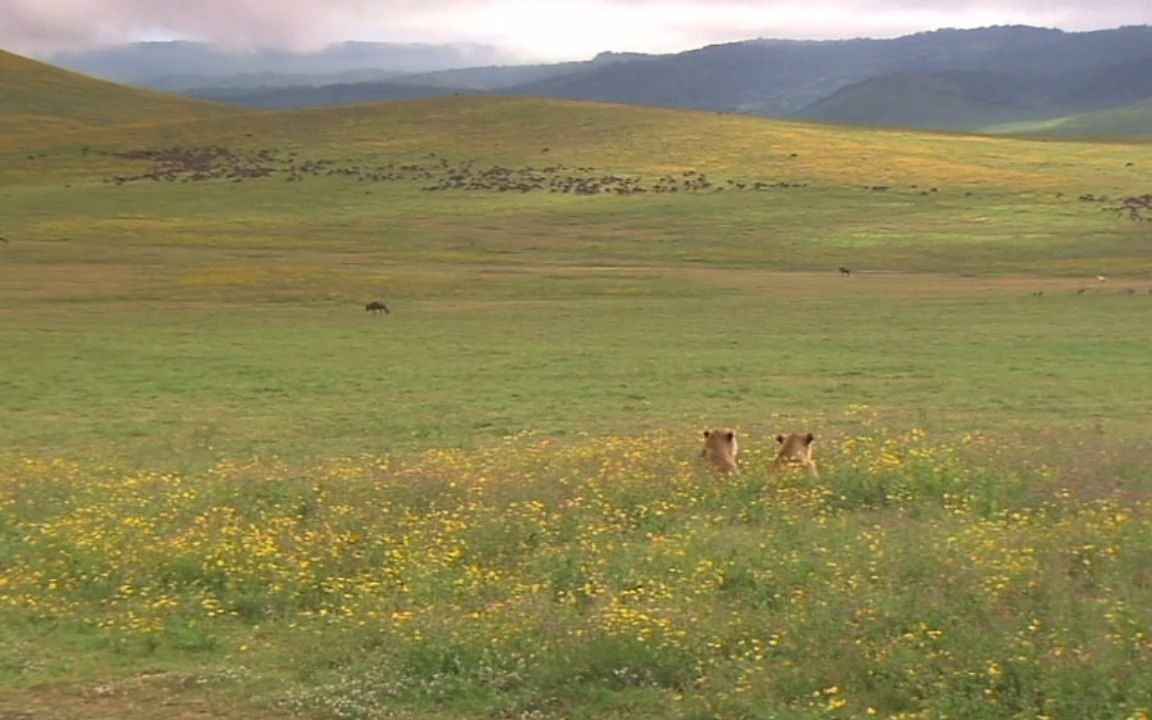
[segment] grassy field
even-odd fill
[[[67,114],[50,132],[14,113],[0,117],[0,236],[0,418],[0,713],[22,718],[301,717],[320,719],[651,717],[1145,717],[1152,709],[1148,679],[1150,492],[1148,349],[1152,348],[1152,226],[1122,208],[1144,193],[1148,145],[1028,141],[816,126],[723,115],[496,97],[458,98],[292,113],[245,113],[181,118],[143,111],[133,124],[102,128]],[[769,477],[772,436],[800,428],[817,432],[822,477]],[[735,426],[746,448],[741,476],[716,479],[696,466],[701,429]],[[371,299],[387,301],[391,315],[365,313]]]
[[[962,429],[1056,424],[1138,431],[1147,409],[1142,384],[1152,263],[1146,251],[1150,227],[1111,210],[1139,194],[1138,146],[1028,142],[807,126],[735,117],[503,98],[445,100],[278,115],[265,114],[0,141],[0,194],[8,210],[3,247],[0,352],[15,372],[1,379],[14,449],[186,462],[265,452],[314,456],[369,447],[412,450],[431,444],[465,445],[530,428],[549,434],[696,426],[713,419],[754,428],[833,415],[848,404],[870,404],[907,423]],[[396,313],[375,319],[361,308],[376,297],[391,303]]]
[[[442,287],[442,297],[390,298],[392,315],[372,317],[350,297],[315,301],[199,301],[182,289],[178,299],[33,302],[0,327],[0,360],[18,370],[2,378],[8,447],[38,454],[164,464],[268,454],[311,458],[367,450],[392,453],[433,446],[473,446],[528,429],[555,437],[584,432],[619,434],[680,428],[688,439],[710,423],[733,424],[765,434],[796,423],[835,428],[842,409],[858,403],[881,410],[893,421],[940,431],[1017,430],[1040,426],[1139,435],[1146,419],[1146,357],[1152,336],[1146,317],[1152,296],[1078,291],[1076,282],[1014,278],[937,280],[914,276],[808,274],[706,269],[501,268],[467,272],[427,269],[390,272],[388,286]],[[270,294],[294,276],[260,272],[248,276]]]

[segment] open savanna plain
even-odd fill
[[[1152,145],[1022,140],[810,125],[735,116],[517,98],[457,98],[286,113],[243,113],[190,104],[184,119],[151,109],[107,127],[71,115],[50,126],[13,114],[0,123],[0,419],[0,716],[7,718],[305,718],[309,720],[408,718],[1146,718],[1152,710],[1152,453],[1147,438],[1152,387],[1152,224],[1141,219]],[[716,476],[697,465],[702,429],[733,426],[743,443],[740,475]],[[770,473],[776,433],[814,431],[820,474]],[[388,316],[364,312],[371,299],[388,303]]]

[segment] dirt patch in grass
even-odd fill
[[[143,673],[102,683],[51,685],[6,690],[0,698],[0,716],[6,720],[267,720],[283,716],[279,713],[198,686],[198,676],[183,673]]]

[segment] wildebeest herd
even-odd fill
[[[394,182],[422,182],[421,189],[429,192],[454,190],[506,192],[530,192],[537,191],[586,195],[614,194],[743,191],[766,191],[776,189],[805,187],[804,183],[738,178],[715,180],[699,170],[687,170],[650,179],[635,175],[619,175],[588,166],[570,167],[557,163],[541,166],[510,167],[499,165],[483,166],[473,161],[455,161],[430,153],[420,162],[370,164],[350,158],[303,159],[296,151],[284,152],[272,149],[237,151],[218,145],[200,147],[176,147],[119,152],[112,155],[129,160],[149,162],[150,166],[137,172],[113,175],[105,181],[118,185],[135,182],[195,182],[213,180],[243,181],[280,177],[286,182],[298,182],[317,177],[338,177],[365,183]]]
[[[423,191],[553,192],[581,195],[741,191],[762,191],[807,187],[807,183],[776,180],[737,178],[715,179],[698,170],[687,170],[650,179],[635,175],[619,175],[589,166],[569,167],[559,163],[538,167],[481,166],[475,160],[455,161],[431,152],[418,161],[372,164],[352,158],[302,158],[298,152],[266,148],[235,150],[219,145],[209,145],[98,153],[136,161],[148,161],[151,166],[141,171],[110,176],[104,180],[117,185],[140,181],[194,182],[212,180],[241,182],[259,179],[281,178],[286,182],[297,182],[316,177],[339,177],[362,183],[399,182],[421,182]],[[1122,199],[1101,209],[1123,214],[1134,220],[1152,221],[1152,193]],[[1080,201],[1109,202],[1109,197],[1087,193],[1080,196]],[[870,184],[863,188],[873,192],[894,190],[893,186]],[[909,189],[923,195],[939,192],[939,188],[922,189],[912,184]]]
[[[1105,212],[1111,212],[1125,216],[1134,221],[1152,221],[1152,193],[1121,198],[1118,205],[1106,205],[1100,209]],[[1077,199],[1082,202],[1107,203],[1113,202],[1109,196],[1090,193],[1083,193]]]
[[[285,151],[269,148],[234,150],[218,144],[115,152],[84,147],[83,152],[152,163],[150,167],[140,171],[109,176],[104,181],[118,185],[143,181],[194,182],[212,180],[239,182],[282,177],[284,182],[298,182],[313,177],[340,177],[364,183],[423,181],[423,191],[462,190],[506,192],[542,191],[586,195],[616,194],[745,191],[761,191],[808,187],[806,182],[740,178],[714,179],[697,170],[687,170],[653,179],[630,175],[623,176],[586,166],[571,168],[558,163],[542,167],[480,166],[475,160],[453,161],[434,152],[426,153],[420,162],[372,164],[352,158],[303,159],[296,150]],[[1101,208],[1140,221],[1152,221],[1152,193],[1120,199],[1119,204]],[[941,191],[936,187],[924,189],[913,183],[906,190],[927,196]],[[892,185],[867,184],[863,189],[879,193],[897,189]],[[1080,196],[1080,201],[1109,202],[1109,197],[1087,193]]]

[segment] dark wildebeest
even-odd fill
[[[840,273],[844,276],[849,276],[851,275],[851,271],[849,268],[841,266],[839,269]]]
[[[382,313],[390,314],[390,311],[384,303],[377,301],[369,302],[365,307],[366,311],[376,314]]]

